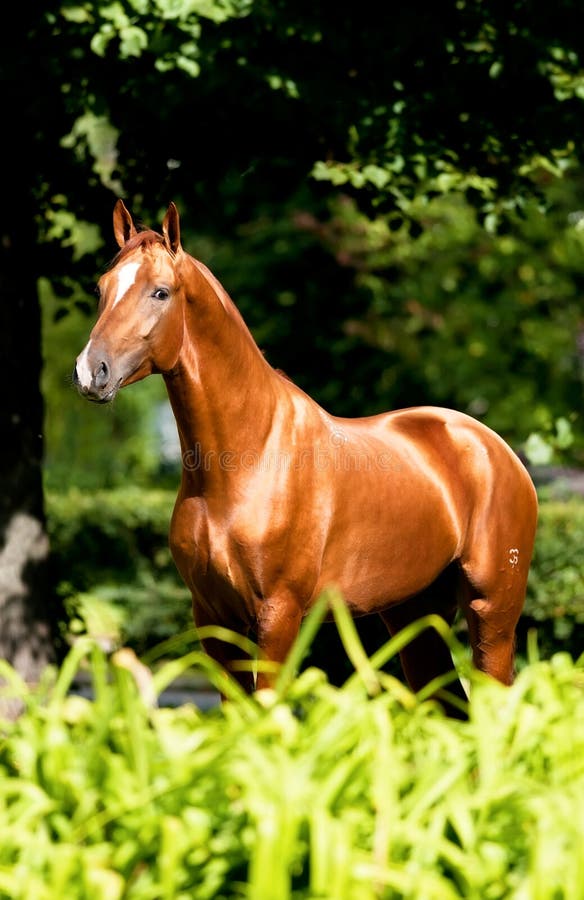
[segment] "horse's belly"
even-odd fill
[[[329,537],[323,558],[321,569],[313,599],[325,588],[332,584],[336,585],[355,614],[366,614],[380,610],[414,595],[429,585],[458,554],[461,541],[461,526],[451,507],[431,491],[426,494],[421,490],[418,497],[412,496],[404,503],[394,495],[391,503],[381,495],[363,505],[363,512],[352,521],[338,522]]]
[[[340,590],[346,603],[355,615],[362,615],[377,612],[416,594],[433,582],[452,560],[453,554],[450,548],[445,547],[443,553],[435,553],[425,556],[419,555],[415,557],[408,555],[397,558],[388,553],[384,560],[374,559],[367,553],[355,554],[341,564],[329,566],[321,574],[313,597],[314,601],[324,589],[333,585]]]

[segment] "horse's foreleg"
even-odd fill
[[[201,641],[203,648],[209,657],[215,661],[221,668],[234,678],[247,694],[254,690],[254,675],[251,664],[252,660],[251,656],[235,644],[215,637],[204,637]],[[194,605],[193,610],[194,619],[197,630],[209,626],[218,625],[217,621],[212,619]],[[241,662],[249,665],[249,669],[237,668]]]
[[[256,689],[260,689],[273,687],[279,664],[284,662],[298,634],[302,618],[302,610],[296,599],[288,597],[265,600],[258,616],[258,631],[257,638],[260,655],[260,660],[266,661],[267,665],[265,669],[260,666],[257,676]]]

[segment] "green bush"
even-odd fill
[[[224,675],[198,651],[149,673],[125,649],[108,660],[90,638],[80,639],[59,671],[34,690],[27,689],[4,662],[0,674],[26,707],[17,721],[1,720],[0,767],[0,900],[159,900],[234,900],[245,897],[261,900],[451,900],[458,898],[573,900],[582,896],[584,827],[584,667],[565,654],[526,666],[511,689],[471,672],[470,720],[447,720],[435,704],[421,701],[376,667],[396,650],[395,639],[370,661],[365,657],[341,602],[335,605],[339,630],[357,670],[341,689],[332,687],[320,670],[311,668],[295,679],[293,666],[283,667],[276,689],[247,698],[227,686]],[[156,708],[151,699],[188,666],[203,669],[231,698],[222,708],[203,712],[188,704],[175,709]],[[88,667],[93,683],[94,701],[68,694],[77,667]],[[317,621],[313,617],[305,626],[294,650],[294,666],[302,659]]]
[[[178,575],[168,545],[169,525],[176,493],[164,490],[143,490],[135,487],[89,493],[73,489],[65,494],[49,492],[47,496],[47,517],[58,589],[70,614],[72,630],[86,628],[111,646],[125,643],[140,652],[192,626],[190,593]]]
[[[522,635],[529,627],[537,630],[541,655],[548,656],[558,649],[564,649],[575,655],[581,653],[584,646],[584,519],[584,500],[574,497],[565,501],[553,500],[542,500],[540,508],[540,515],[533,560],[530,572],[527,599],[520,629]]]
[[[169,637],[178,634],[192,625],[190,595],[176,571],[168,546],[168,529],[175,498],[175,491],[126,489],[87,493],[72,490],[66,494],[48,493],[49,528],[60,590],[75,621],[82,620],[93,635],[99,634],[114,644],[125,643],[140,653]],[[540,652],[545,658],[562,649],[578,655],[584,646],[584,568],[580,563],[584,546],[584,501],[577,497],[565,501],[542,500],[534,557],[530,575],[525,612],[518,630],[518,649],[524,658],[528,630],[537,629]],[[378,632],[377,645],[386,638],[384,630],[363,620],[370,632]],[[328,642],[331,646],[336,638],[336,629],[330,628]],[[367,650],[376,649],[372,638]],[[337,648],[327,656],[339,656]],[[346,669],[341,669],[340,678],[346,677]],[[321,660],[315,655],[314,660],[323,668]]]

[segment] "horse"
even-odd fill
[[[260,655],[276,667],[286,660],[303,619],[328,586],[335,585],[352,617],[378,614],[392,636],[427,613],[437,614],[451,627],[459,610],[466,620],[474,668],[509,686],[514,679],[516,627],[523,607],[536,530],[538,503],[532,480],[518,456],[497,433],[465,413],[442,407],[418,406],[365,417],[343,418],[330,414],[266,359],[227,292],[208,268],[182,248],[178,207],[170,202],[160,232],[136,226],[122,199],[116,200],[112,226],[119,250],[98,282],[98,316],[87,343],[75,362],[73,380],[82,396],[97,403],[110,403],[120,389],[156,372],[163,377],[176,422],[182,453],[181,481],[170,523],[169,542],[176,567],[191,592],[195,627],[218,625],[243,635],[254,635]],[[400,661],[408,686],[416,693],[436,679],[454,673],[451,696],[467,699],[447,644],[436,630],[428,628],[400,650]],[[203,641],[204,649],[250,693],[274,685],[274,673],[264,666],[254,674],[235,665],[242,651],[217,638]]]

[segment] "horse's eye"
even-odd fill
[[[153,291],[152,295],[155,299],[162,300],[166,300],[169,298],[170,294],[169,290],[165,288],[158,288]]]

